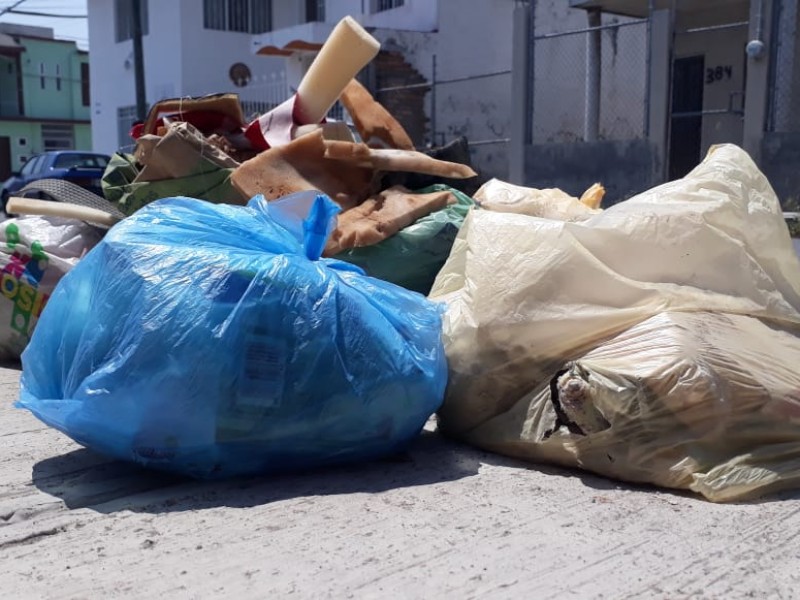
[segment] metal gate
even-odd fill
[[[671,86],[668,162],[669,179],[681,178],[701,160],[709,145],[726,142],[742,145],[747,62],[745,52],[749,27],[749,21],[736,21],[701,27],[676,29],[674,35]]]

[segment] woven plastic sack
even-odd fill
[[[37,217],[9,218],[0,224],[0,320],[0,359],[18,358],[26,346],[42,312],[58,282],[101,238],[101,234],[94,228],[82,222],[54,217]]]
[[[721,146],[684,179],[655,188],[579,223],[484,211],[471,211],[430,296],[446,305],[444,332],[450,375],[447,395],[438,420],[443,432],[502,454],[586,469],[620,479],[694,490],[715,501],[736,500],[800,484],[800,373],[796,366],[800,356],[800,267],[774,191],[747,154],[736,146]]]
[[[422,296],[364,275],[358,267],[320,257],[338,209],[328,198],[311,193],[268,203],[258,196],[245,207],[215,205],[183,197],[154,202],[122,222],[60,283],[24,356],[19,405],[87,447],[121,459],[197,477],[218,477],[279,471],[378,457],[402,449],[420,430],[442,401],[446,380],[439,308]]]
[[[423,194],[446,190],[452,193],[456,199],[456,203],[426,216],[387,239],[375,245],[350,249],[338,254],[336,258],[358,265],[371,276],[394,283],[408,289],[424,294],[429,292],[438,273],[446,262],[455,239],[467,213],[476,203],[463,192],[438,184],[416,191],[416,193]]]

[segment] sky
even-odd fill
[[[88,25],[87,18],[73,19],[50,17],[28,16],[10,13],[5,13],[0,18],[0,23],[15,23],[52,28],[56,38],[76,41],[81,49],[88,50]],[[87,13],[87,0],[25,0],[15,9],[18,10],[67,15],[81,15],[85,17]],[[0,12],[14,5],[17,0],[0,0]]]

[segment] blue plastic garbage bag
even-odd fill
[[[122,222],[60,282],[43,313],[23,359],[19,405],[86,447],[124,460],[197,477],[217,477],[282,471],[379,457],[404,448],[442,403],[447,378],[439,307],[420,295],[365,275],[357,266],[320,257],[338,209],[327,197],[311,193],[269,203],[256,196],[247,207],[216,205],[184,197],[155,202]]]

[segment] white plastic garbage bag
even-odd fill
[[[475,201],[483,208],[488,210],[569,221],[577,221],[584,220],[601,211],[599,207],[605,194],[604,188],[599,184],[594,185],[586,191],[580,199],[571,196],[562,190],[553,188],[539,189],[519,186],[497,179],[489,179],[474,195]]]
[[[0,222],[0,325],[0,359],[18,358],[28,342],[40,315],[58,282],[102,237],[98,230],[80,221],[55,217],[30,216],[10,219]]]
[[[467,219],[430,296],[447,305],[444,330],[450,373],[448,392],[438,418],[442,431],[487,449],[514,456],[584,468],[621,479],[696,490],[714,501],[732,500],[800,483],[800,338],[800,266],[773,190],[745,152],[734,146],[720,146],[685,179],[663,185],[578,223],[474,210]]]

